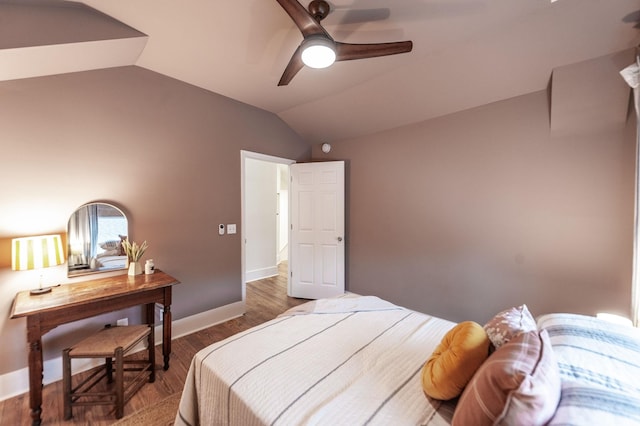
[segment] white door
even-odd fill
[[[289,277],[289,295],[293,297],[315,299],[336,296],[344,293],[345,256],[344,225],[344,161],[293,164],[290,166],[291,180],[290,194],[291,198],[290,210],[291,214]]]

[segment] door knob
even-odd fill
[[[344,239],[340,236],[337,238],[338,242],[340,242]]]

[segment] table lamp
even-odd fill
[[[38,269],[60,265],[65,261],[63,252],[61,235],[44,235],[19,238],[12,239],[12,269],[17,271]],[[39,288],[33,289],[29,292],[34,295],[46,293],[51,291],[51,287],[42,288],[42,273],[40,279]]]

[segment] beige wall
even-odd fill
[[[157,267],[177,277],[183,283],[174,289],[173,318],[177,319],[241,300],[240,224],[241,220],[240,149],[299,160],[309,159],[311,148],[275,115],[137,67],[118,68],[0,83],[0,139],[2,143],[0,158],[0,237],[4,253],[8,253],[8,237],[65,231],[69,216],[79,206],[89,201],[104,200],[116,203],[129,215],[131,239],[138,241],[147,240],[150,247],[145,257],[153,258]],[[7,344],[0,346],[0,374],[27,366],[25,320],[8,320],[14,292],[37,286],[37,277],[29,272],[13,272],[6,261],[0,271],[0,298],[1,302],[0,335]],[[46,336],[45,359],[59,356],[62,348],[79,338],[78,332],[83,326],[77,324],[72,327],[60,327]],[[67,280],[63,267],[46,269],[46,279],[53,283]],[[238,234],[219,237],[217,223],[237,223]],[[84,326],[90,331],[104,324],[105,318],[99,318]]]
[[[562,136],[551,135],[548,93],[539,92],[359,139],[334,143],[330,155],[322,154],[319,144],[313,148],[314,160],[342,159],[347,161],[348,257],[347,290],[363,294],[374,294],[402,305],[456,321],[469,319],[484,322],[499,310],[525,302],[535,315],[553,311],[569,311],[590,314],[605,310],[629,315],[632,238],[635,120],[617,125],[606,122],[584,134],[578,131]],[[622,102],[628,102],[628,91]]]
[[[314,158],[347,160],[347,288],[354,292],[378,295],[400,304],[452,320],[484,321],[497,311],[514,304],[527,303],[535,315],[554,310],[593,313],[603,310],[629,314],[635,123],[606,123],[583,134],[578,130],[551,135],[548,93],[539,92],[360,139],[335,143],[329,156],[313,147]],[[79,205],[96,200],[114,201],[129,214],[132,239],[150,242],[148,257],[184,283],[174,289],[174,320],[240,300],[240,235],[218,237],[217,223],[240,223],[240,149],[300,160],[310,159],[311,149],[281,121],[271,114],[136,67],[121,68],[0,83],[0,138],[3,150],[0,160],[0,254],[9,237],[65,230],[69,215]],[[5,316],[0,321],[0,337],[13,344],[0,346],[0,374],[26,366],[25,322],[7,319],[14,292],[33,286],[34,275],[14,271],[0,266],[0,299]],[[94,330],[105,318],[61,328],[47,334],[45,358],[59,357],[61,348],[78,338],[78,329]],[[64,268],[48,268],[50,281],[65,282]],[[43,179],[43,171],[51,165],[56,175]]]

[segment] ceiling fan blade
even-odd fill
[[[350,10],[346,12],[342,18],[337,21],[341,24],[339,25],[359,24],[385,20],[389,18],[391,14],[389,8],[377,8],[373,9],[366,9]]]
[[[356,44],[336,42],[336,61],[342,61],[360,59],[384,56],[410,52],[413,45],[412,41],[403,41],[399,42],[380,43],[366,44]]]
[[[304,66],[301,55],[302,51],[301,44],[296,50],[290,60],[282,75],[280,80],[277,86],[283,86],[288,84],[293,78]]]
[[[326,31],[320,24],[307,10],[307,9],[296,0],[277,0],[278,2],[291,18],[302,33],[305,38],[312,35],[322,34],[330,38],[329,34]]]

